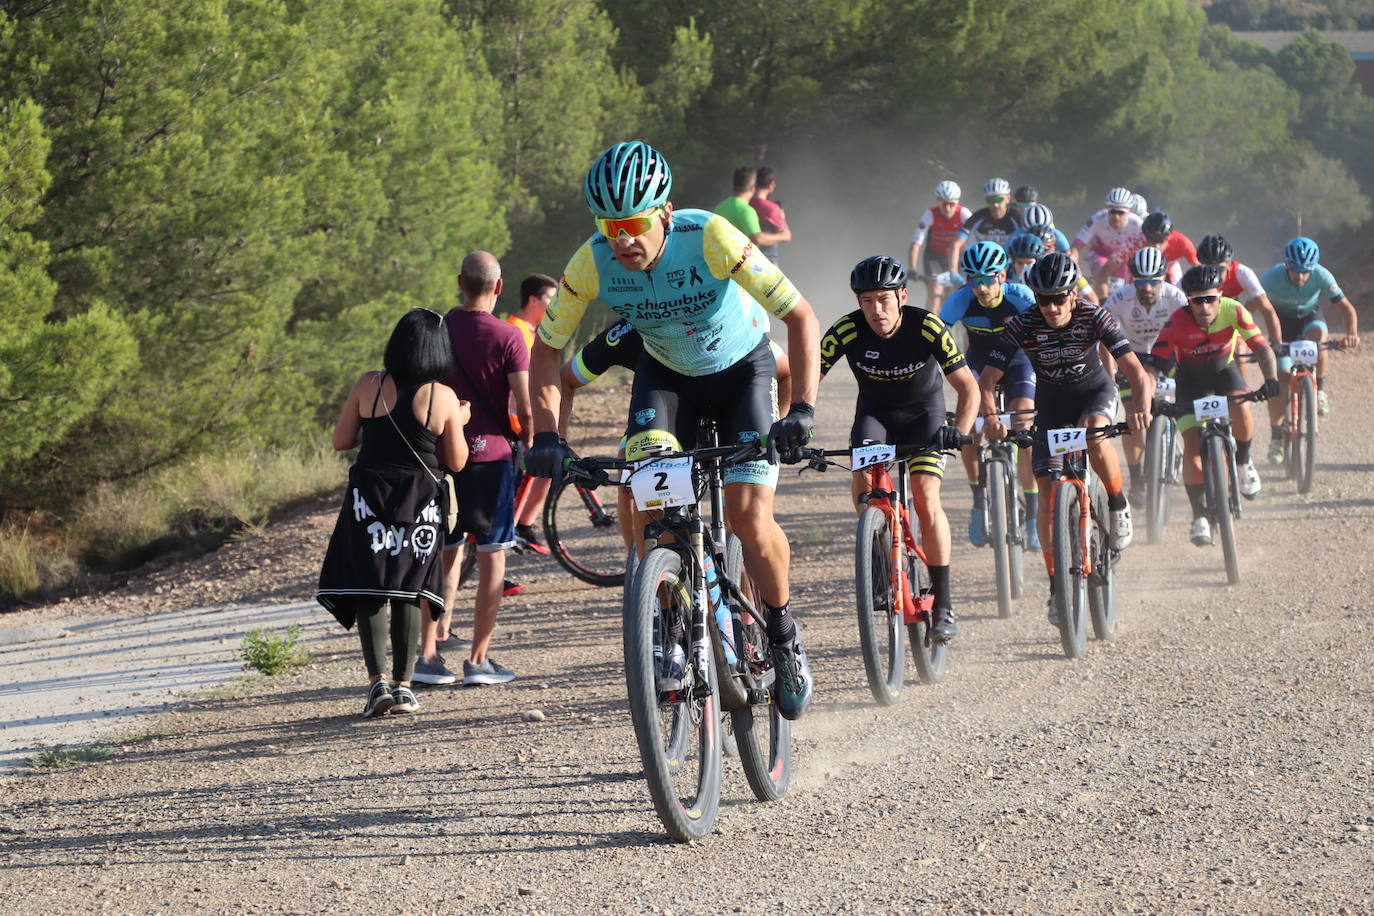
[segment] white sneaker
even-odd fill
[[[1209,520],[1204,516],[1194,517],[1190,532],[1190,541],[1197,546],[1209,546],[1213,543]]]
[[[1248,499],[1252,499],[1262,490],[1262,484],[1259,474],[1252,461],[1251,461],[1237,467],[1241,495]]]
[[[1129,505],[1119,510],[1111,510],[1109,519],[1111,547],[1119,551],[1130,545],[1133,537],[1133,527]]]
[[[674,641],[668,648],[667,658],[660,665],[657,680],[657,690],[661,693],[679,691],[683,688],[687,669],[687,658],[685,650],[679,642]]]
[[[1320,390],[1317,392],[1318,410],[1319,416],[1327,416],[1330,412],[1330,402],[1326,390]]]

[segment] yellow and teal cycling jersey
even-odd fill
[[[756,303],[772,316],[784,317],[801,297],[789,279],[726,219],[704,210],[674,210],[661,259],[650,271],[629,271],[618,265],[608,239],[596,233],[581,246],[565,268],[557,293],[537,331],[542,342],[560,351],[569,342],[589,303],[598,299],[627,320],[638,331],[648,352],[662,365],[686,376],[710,375],[736,364],[755,348],[767,330],[767,320],[754,307]]]

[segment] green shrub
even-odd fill
[[[45,748],[25,760],[28,766],[35,769],[59,769],[72,767],[77,765],[106,759],[115,753],[115,748],[107,744],[99,744],[82,747],[71,748],[61,745]]]
[[[310,658],[308,650],[299,640],[300,623],[292,623],[283,636],[274,629],[255,628],[246,634],[240,646],[239,654],[244,660],[245,666],[269,676],[278,674],[286,670],[307,664]]]

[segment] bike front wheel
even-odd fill
[[[904,625],[899,596],[893,590],[892,539],[886,513],[876,507],[868,507],[860,517],[856,534],[855,577],[859,639],[869,688],[874,700],[884,706],[895,704],[903,690],[905,664]]]
[[[1234,518],[1231,512],[1231,502],[1229,464],[1224,436],[1214,434],[1206,439],[1203,458],[1207,505],[1212,515],[1216,529],[1215,536],[1221,543],[1228,584],[1237,584],[1241,580],[1234,534]]]
[[[644,773],[654,808],[669,835],[682,842],[698,839],[710,831],[718,811],[722,762],[721,718],[714,666],[708,662],[693,681],[690,647],[686,636],[692,616],[692,591],[682,556],[671,548],[655,548],[637,565],[623,623],[626,678],[630,712]],[[660,703],[659,682],[663,661],[675,644],[684,647],[689,661],[680,689]]]
[[[988,502],[987,508],[990,528],[988,539],[993,551],[995,587],[999,618],[1009,618],[1012,614],[1013,585],[1012,580],[1011,557],[1013,550],[1008,537],[1011,512],[1008,503],[1008,469],[1002,461],[990,460],[985,463],[984,488]]]
[[[1156,416],[1147,430],[1144,456],[1146,522],[1146,543],[1155,544],[1162,540],[1166,514],[1167,489],[1165,483],[1167,451],[1167,418]]]
[[[1082,573],[1082,541],[1080,523],[1080,492],[1077,486],[1067,481],[1060,481],[1054,487],[1053,512],[1052,551],[1053,569],[1052,582],[1053,588],[1052,601],[1057,617],[1063,651],[1068,658],[1077,659],[1086,652],[1087,606],[1086,581]]]
[[[1090,530],[1092,540],[1090,546],[1093,568],[1088,578],[1088,601],[1094,636],[1100,640],[1109,640],[1113,638],[1117,611],[1114,576],[1113,553],[1109,546],[1109,514],[1105,491],[1100,482],[1094,482],[1091,495],[1092,520]]]
[[[1314,480],[1317,431],[1317,412],[1316,391],[1313,375],[1304,374],[1299,377],[1297,393],[1296,436],[1294,447],[1294,465],[1297,489],[1300,494],[1306,494],[1311,490]]]

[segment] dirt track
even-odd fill
[[[969,493],[955,467],[944,490],[957,535],[954,574],[962,629],[944,687],[909,687],[900,706],[880,711],[868,699],[852,616],[852,519],[841,474],[786,479],[779,502],[795,547],[798,600],[819,685],[815,710],[799,724],[794,789],[778,804],[754,804],[735,761],[726,761],[725,803],[715,834],[691,849],[665,843],[641,782],[619,674],[618,593],[583,587],[543,560],[516,561],[529,589],[504,612],[497,655],[521,676],[507,688],[425,691],[421,716],[360,722],[362,670],[353,635],[338,632],[319,645],[319,663],[241,698],[204,699],[146,724],[168,736],[76,770],[0,777],[0,897],[11,912],[285,911],[290,912],[766,912],[1055,911],[1374,912],[1374,691],[1370,683],[1374,482],[1361,396],[1374,379],[1367,357],[1338,362],[1314,491],[1305,498],[1263,466],[1265,489],[1239,526],[1244,584],[1226,589],[1219,551],[1191,548],[1178,512],[1165,545],[1130,547],[1120,568],[1121,619],[1115,643],[1091,645],[1087,659],[1066,662],[1044,614],[1044,576],[1028,561],[1030,593],[1011,621],[995,619],[989,555],[963,543]],[[270,586],[277,601],[307,598],[333,509],[294,522],[291,537],[229,546],[195,587],[232,592],[236,552],[299,553],[301,532],[318,541]],[[835,378],[822,398],[821,442],[841,443],[853,392]],[[521,711],[543,710],[543,723],[521,722]]]

